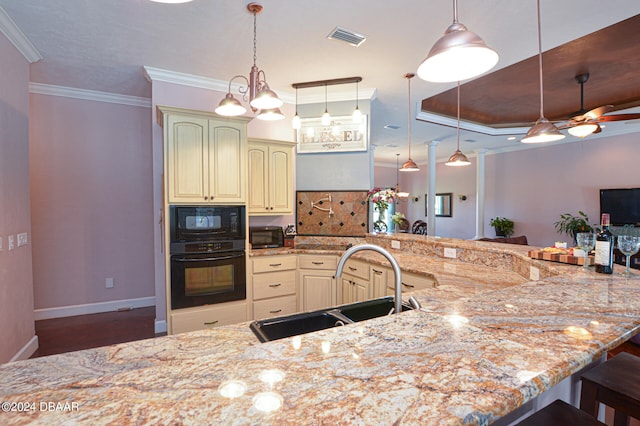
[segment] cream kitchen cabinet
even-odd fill
[[[272,256],[256,257],[252,259],[252,273],[251,277],[253,298],[253,319],[255,320],[290,314],[297,312],[297,294],[296,271],[297,262],[296,255],[283,255],[281,256]]]
[[[339,287],[339,295],[340,297],[339,304],[345,304],[367,300],[373,298],[373,293],[371,290],[371,285],[369,273],[369,264],[363,261],[353,259],[349,259],[346,263],[344,268]]]
[[[250,139],[248,143],[248,175],[249,185],[247,204],[248,214],[256,216],[261,215],[280,215],[293,213],[293,149],[294,143],[255,139]]]
[[[247,321],[247,305],[245,301],[239,302],[232,302],[213,305],[207,305],[198,307],[175,310],[171,311],[170,316],[170,326],[169,334],[174,334],[204,329],[233,324]]]
[[[335,274],[337,266],[337,257],[329,255],[301,254],[298,257],[298,277],[299,311],[310,311],[335,306],[337,302],[336,279]]]
[[[413,291],[436,287],[438,282],[433,278],[428,276],[402,271],[402,293],[408,293]],[[388,268],[387,275],[386,295],[393,295],[395,286],[395,277],[392,270]],[[380,295],[384,296],[385,294]]]
[[[159,107],[159,122],[164,128],[167,194],[169,203],[192,203],[231,204],[244,203],[246,199],[246,127],[249,117],[222,117],[211,113],[164,107]]]

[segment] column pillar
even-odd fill
[[[436,235],[435,205],[436,191],[436,148],[440,141],[430,141],[428,149],[428,180],[427,203],[428,208],[427,223],[427,235]]]
[[[488,150],[486,149],[479,149],[475,151],[477,155],[476,158],[476,212],[476,232],[475,239],[484,238],[484,212],[485,190],[485,155]]]

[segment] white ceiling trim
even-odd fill
[[[89,90],[30,82],[29,85],[29,92],[31,93],[71,98],[111,103],[147,108],[151,108],[151,99],[125,95]]]
[[[25,58],[29,63],[33,63],[43,59],[42,55],[40,53],[10,17],[2,7],[0,7],[0,30],[14,46]]]
[[[150,82],[159,81],[183,85],[217,91],[225,93],[229,90],[229,80],[225,81],[184,73],[151,67],[147,66],[143,66],[145,78]],[[356,99],[356,91],[354,86],[348,89],[345,88],[340,90],[330,89],[328,97],[329,102],[350,101]],[[325,102],[324,91],[320,94],[316,93],[305,94],[305,89],[298,89],[298,104],[313,104]],[[374,88],[358,88],[358,100],[374,100],[377,96],[377,90]],[[295,104],[295,91],[291,92],[287,92],[271,87],[285,103]],[[231,90],[233,94],[239,93],[240,88],[245,88],[246,84],[234,82],[231,85]]]

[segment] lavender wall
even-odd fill
[[[4,36],[0,36],[0,73],[2,80],[0,87],[0,236],[2,240],[2,250],[0,250],[0,325],[0,364],[9,361],[29,345],[36,347],[33,306],[32,248],[31,243],[9,250],[8,238],[10,234],[15,239],[18,233],[28,233],[29,240],[32,240],[30,224],[29,173],[29,102],[28,93],[29,63],[7,40]],[[23,357],[28,357],[32,353],[25,353]]]
[[[30,115],[31,171],[34,289],[36,309],[63,307],[154,296],[153,273],[153,223],[151,168],[151,122],[148,108],[46,95],[32,94]],[[104,284],[107,277],[114,277],[114,287],[108,290]]]
[[[568,236],[555,233],[553,225],[562,213],[578,214],[579,209],[587,213],[592,223],[599,223],[599,188],[640,187],[640,174],[637,161],[640,156],[640,146],[637,134],[583,140],[557,145],[540,146],[530,149],[486,156],[485,236],[494,237],[494,230],[488,223],[494,216],[505,216],[515,221],[515,235],[526,235],[530,245],[547,246],[558,240],[568,241]],[[470,239],[475,237],[476,179],[476,157],[471,157],[472,165],[460,168],[448,167],[441,163],[437,165],[436,192],[453,192],[453,218],[437,218],[436,231],[438,236]],[[426,167],[421,166],[421,172],[401,177],[401,188],[410,190],[411,195],[421,197],[417,203],[409,202],[407,208],[409,221],[424,219],[424,195],[427,191],[428,183]],[[376,185],[379,175],[389,175],[386,168],[376,167]],[[458,195],[467,195],[467,201],[461,201]]]

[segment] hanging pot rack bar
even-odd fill
[[[352,77],[324,80],[309,82],[295,83],[291,86],[296,89],[334,85],[348,84],[353,83],[358,83],[362,81],[362,77]]]

